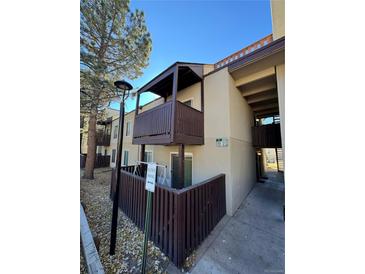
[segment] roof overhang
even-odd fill
[[[256,118],[262,118],[279,114],[279,110],[276,74],[276,66],[285,63],[285,37],[282,37],[255,51],[227,65],[227,69],[234,80],[236,88],[240,90],[242,95],[250,106]]]
[[[100,125],[106,125],[111,124],[113,119],[111,118],[113,117],[109,117],[106,119],[101,121],[97,121],[97,124]]]
[[[228,67],[228,71],[231,73],[243,67],[248,66],[259,61],[274,55],[278,53],[286,51],[285,50],[285,36],[275,40],[267,45],[256,50],[251,53],[244,56],[229,64]]]
[[[178,73],[178,84],[177,91],[181,90],[198,82],[203,78],[203,64],[195,63],[190,63],[176,62],[154,78],[138,90],[138,93],[151,92],[156,94],[162,97],[166,97],[172,94],[173,80],[173,74],[177,69]]]

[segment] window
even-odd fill
[[[125,149],[124,154],[123,165],[126,166],[128,165],[128,160],[129,152],[126,150]]]
[[[113,137],[115,140],[118,136],[118,126],[117,124],[114,128],[114,133]]]
[[[131,134],[131,123],[129,120],[126,124],[126,136],[130,136]]]
[[[186,104],[185,105],[192,107],[192,100],[188,100],[182,103]]]
[[[112,152],[112,163],[115,163],[116,149],[113,149]]]
[[[106,134],[109,135],[111,134],[111,125],[109,126],[110,125],[106,126]]]
[[[185,155],[184,158],[184,187],[187,187],[192,185],[192,155]],[[179,159],[178,154],[171,154],[171,158],[172,170],[171,169],[172,175],[172,182],[171,186],[174,188],[177,188],[178,184],[179,164]]]
[[[107,149],[105,149],[104,154],[105,155],[107,155]]]
[[[147,162],[153,162],[152,153],[152,151],[145,151],[144,156],[144,161]]]

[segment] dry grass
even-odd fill
[[[111,171],[104,172],[108,169],[100,169],[95,171],[95,180],[90,180],[80,179],[80,199],[85,206],[85,211],[89,224],[90,228],[97,236],[100,240],[99,254],[105,273],[140,273],[142,259],[143,237],[143,232],[139,230],[129,218],[127,218],[119,209],[119,214],[117,240],[116,254],[113,256],[109,256],[110,233],[112,206],[112,202],[109,197],[110,189]],[[164,273],[169,261],[167,257],[151,242],[149,241],[148,250],[147,273]],[[80,260],[80,273],[87,273],[83,261],[83,257]]]

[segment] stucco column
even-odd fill
[[[282,146],[282,151],[284,170],[285,172],[285,64],[284,64],[276,66],[277,88],[279,105],[280,125],[281,134]]]

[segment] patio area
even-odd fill
[[[197,252],[197,265],[193,268],[192,273],[247,273],[251,274],[262,273],[284,273],[285,244],[284,233],[284,227],[282,207],[284,203],[284,192],[261,184],[256,185],[242,204],[233,217],[229,218],[225,223],[219,232],[211,233],[217,235],[210,242],[209,246],[202,246]]]

